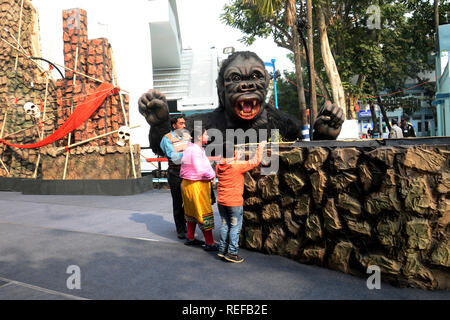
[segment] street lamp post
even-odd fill
[[[273,70],[274,89],[275,102],[275,106],[277,110],[278,108],[277,90],[276,75],[276,70],[275,65],[276,59],[271,59],[271,61],[270,63],[268,62],[265,63],[266,66],[271,66]]]

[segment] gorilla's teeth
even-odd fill
[[[257,102],[256,100],[253,100],[253,107],[255,107]]]
[[[244,101],[241,101],[240,103],[242,110],[244,107]]]

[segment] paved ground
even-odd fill
[[[366,280],[314,266],[303,265],[285,258],[244,250],[240,251],[247,260],[242,264],[226,263],[199,248],[185,247],[182,241],[176,239],[171,214],[170,193],[166,190],[158,190],[138,195],[121,197],[95,196],[37,196],[8,192],[0,192],[0,300],[17,299],[69,300],[74,299],[141,299],[248,300],[353,299],[357,300],[378,299],[441,299],[450,300],[450,292],[432,292],[415,289],[399,289],[383,283],[381,290],[367,290]],[[67,279],[72,275],[66,273],[68,266],[77,265],[81,273],[81,289],[67,289]],[[216,225],[219,221],[215,205]]]

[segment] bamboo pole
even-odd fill
[[[7,119],[8,110],[6,109],[3,122],[0,134],[0,139],[2,139],[4,132],[5,127]]]
[[[54,65],[59,67],[63,68],[83,77],[93,80],[97,82],[104,83],[105,81],[92,77],[82,73],[75,70],[59,64],[57,63],[52,62]],[[26,53],[19,51],[18,46],[17,48],[6,40],[2,38],[0,38],[0,39],[13,48],[17,50],[25,57],[27,58],[38,66],[42,71],[42,67],[35,61],[29,57]],[[122,89],[120,90],[123,91],[123,92],[129,94],[129,91]]]
[[[46,73],[46,83],[45,96],[44,103],[43,118],[42,122],[43,124],[46,119],[45,120],[47,101],[48,93],[49,79],[49,75],[50,74]],[[38,157],[36,163],[35,170],[33,176],[34,179],[38,178],[37,177],[38,168],[40,163],[41,155],[40,151],[39,150]],[[40,135],[40,140],[43,140],[44,133],[45,129],[44,130],[45,123],[43,126],[41,131],[40,124],[40,120],[38,124],[38,128]]]
[[[33,125],[32,125],[28,127],[22,129],[12,133],[7,134],[4,138],[5,139],[22,132],[32,128],[40,124],[35,124]],[[55,116],[52,116],[45,120],[51,120],[55,118]]]
[[[57,152],[73,148],[74,147],[84,144],[97,139],[102,138],[116,133],[120,130],[118,129],[119,130],[111,131],[111,132],[96,136],[85,140],[65,147],[61,147],[57,149]],[[137,126],[130,127],[130,129],[134,129],[135,128],[140,127],[140,125],[135,125]]]
[[[297,142],[298,141],[294,141],[290,142],[268,142],[267,145],[291,145]],[[235,147],[248,146],[254,145],[258,145],[261,143],[246,143],[248,144],[243,144],[235,145]]]
[[[5,170],[8,176],[9,176],[9,171],[2,159],[0,157],[0,162]]]
[[[133,146],[130,138],[129,145],[131,160],[131,162],[134,178],[137,179],[137,175],[135,165]],[[113,73],[113,78],[114,86],[117,87],[117,78],[113,56],[113,51],[111,45],[110,48],[110,53],[112,65]],[[123,115],[125,124],[128,128],[128,122],[126,112],[124,105],[122,94],[119,91],[119,96]]]
[[[158,168],[158,166],[157,166],[152,162],[149,163],[152,164],[157,170]],[[146,160],[147,159],[144,155],[143,156],[141,152],[140,155],[140,156]]]
[[[67,150],[66,156],[64,169],[63,176],[63,180],[65,180],[66,179],[67,169],[70,152],[68,151]],[[75,71],[77,68],[79,47],[76,48],[75,65],[74,64]],[[73,76],[73,87],[75,87],[76,83],[76,74],[77,76],[76,72]],[[71,143],[71,140],[72,134],[70,131],[68,138],[68,145],[72,144]],[[72,114],[73,112],[73,98],[72,96],[71,113]]]
[[[2,126],[0,133],[0,139],[4,138],[3,137],[5,125],[7,120],[7,116],[8,110],[6,109],[4,118]],[[3,150],[0,157],[0,162],[6,171],[6,172],[9,177],[9,171],[2,159],[4,148]]]
[[[45,72],[44,68],[38,63],[32,59],[30,57],[20,45],[17,47],[13,45],[6,40],[2,38],[0,38],[0,40],[1,40],[17,51],[23,56],[31,61],[36,64],[36,65],[40,70],[41,72]],[[16,41],[17,41],[12,35],[11,35],[15,40]]]
[[[23,10],[24,0],[22,0],[21,3],[20,15],[19,20],[19,28],[17,41],[19,46],[20,46],[21,31],[22,25]],[[15,71],[17,71],[18,64],[19,52],[16,53],[15,67]]]

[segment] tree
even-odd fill
[[[242,0],[242,4],[246,5],[247,4],[252,6],[257,9],[258,13],[267,19],[272,19],[284,6],[285,14],[285,19],[287,27],[291,30],[292,36],[292,40],[291,47],[294,54],[298,91],[297,90],[298,97],[299,110],[300,116],[300,120],[303,126],[307,124],[308,122],[306,115],[306,102],[303,84],[303,80],[301,58],[299,43],[299,36],[296,28],[295,27],[295,23],[297,15],[296,10],[296,0]]]
[[[435,51],[436,20],[447,21],[450,10],[450,0],[440,0],[437,8],[437,2],[426,0],[380,0],[374,4],[374,0],[311,0],[315,19],[313,33],[316,83],[323,96],[328,90],[332,93],[335,101],[336,92],[327,73],[335,68],[339,75],[344,89],[349,98],[358,97],[360,102],[371,104],[376,103],[389,109],[396,105],[390,105],[391,100],[386,98],[386,94],[404,91],[406,82],[423,82],[421,72],[434,70],[434,63],[429,62],[429,53]],[[291,49],[292,37],[284,20],[285,10],[284,6],[272,19],[261,18],[252,8],[233,7],[242,0],[234,0],[226,9],[223,17],[229,24],[243,31],[246,35],[245,42],[250,43],[257,37],[272,37],[279,46]],[[347,115],[354,113],[348,104]],[[302,60],[305,61],[305,52],[301,51]],[[332,58],[335,64],[326,65]],[[327,79],[330,81],[322,81],[321,87],[319,79]],[[322,39],[320,35],[320,27],[322,27]],[[326,59],[322,56],[326,53]]]
[[[345,94],[342,83],[341,79],[335,60],[331,51],[328,35],[327,28],[327,24],[325,18],[325,14],[323,8],[323,4],[316,6],[317,10],[318,21],[318,25],[320,37],[320,46],[321,50],[322,58],[325,68],[332,90],[333,98],[334,102],[338,104],[344,111],[344,114],[346,114],[346,105]]]
[[[267,0],[235,0],[224,7],[224,12],[221,17],[223,22],[233,27],[240,29],[245,35],[242,40],[245,44],[252,44],[256,37],[272,37],[275,43],[281,47],[287,48],[294,52],[294,64],[296,65],[297,83],[300,84],[303,82],[301,76],[301,68],[302,60],[306,62],[306,54],[304,50],[298,53],[299,44],[298,31],[286,22],[290,21],[287,17],[295,17],[290,9],[295,1],[270,1],[271,5],[267,4]],[[335,67],[334,71],[330,72],[333,76],[329,81],[334,84],[330,88],[332,89],[335,102],[341,105],[345,100],[340,102],[335,99],[339,97],[338,90],[340,85],[340,92],[343,93],[342,83],[338,82],[335,86],[337,69]],[[329,97],[328,91],[321,76],[314,67],[311,75],[321,90],[322,95]],[[299,100],[303,101],[304,92],[299,86]],[[327,51],[326,56],[329,61],[334,61],[331,53]],[[311,28],[308,39],[311,42],[314,32]],[[302,114],[303,123],[306,123],[306,114]],[[272,10],[273,16],[267,15],[268,10]],[[330,68],[333,64],[329,63],[324,68]],[[313,45],[310,55],[314,56]],[[315,63],[313,58],[310,64]],[[345,109],[345,104],[340,106]],[[303,12],[300,7],[300,15]],[[255,6],[248,6],[253,3]],[[300,0],[299,4],[304,4]],[[292,32],[287,31],[292,29]],[[301,108],[302,112],[305,109]]]
[[[306,0],[307,10],[307,14],[308,28],[307,26],[308,34],[309,58],[309,69],[310,77],[312,77],[311,87],[309,88],[310,92],[311,101],[310,102],[310,109],[312,122],[314,121],[317,115],[317,98],[316,94],[315,75],[314,57],[313,30],[313,17],[312,0]]]

